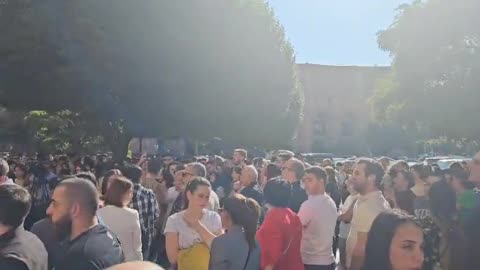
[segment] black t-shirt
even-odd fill
[[[117,237],[108,231],[107,228],[99,224],[79,236],[75,239],[65,244],[66,254],[54,269],[57,270],[99,270],[107,268],[117,264],[123,263],[125,259],[120,243]]]
[[[26,264],[19,260],[12,258],[6,258],[0,257],[0,269],[17,270],[28,270],[28,268]]]

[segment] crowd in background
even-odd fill
[[[392,162],[387,158],[373,159],[367,158],[335,163],[329,158],[310,164],[301,156],[285,150],[270,158],[250,158],[246,150],[236,149],[230,158],[211,156],[180,159],[169,154],[156,157],[146,155],[120,163],[111,161],[106,156],[86,157],[40,155],[36,158],[12,157],[0,160],[0,269],[59,270],[76,270],[105,269],[125,262],[150,261],[169,269],[190,270],[248,269],[285,270],[343,269],[356,270],[403,270],[412,269],[443,270],[480,269],[478,258],[480,254],[480,206],[480,153],[469,163],[453,163],[447,171],[422,163],[411,165],[403,161]]]

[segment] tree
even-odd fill
[[[50,114],[45,111],[31,111],[25,117],[25,128],[29,136],[30,143],[34,145],[37,150],[48,153],[57,152],[72,152],[80,154],[83,153],[93,153],[106,148],[103,147],[105,141],[98,129],[94,126],[95,122],[88,121],[79,114],[66,110],[55,113]]]
[[[80,106],[80,111],[95,115],[99,121],[117,127],[121,126],[123,137],[140,136],[164,136],[179,135],[202,139],[220,137],[229,142],[235,141],[240,144],[274,146],[288,144],[301,114],[303,103],[302,93],[295,75],[293,49],[286,40],[284,31],[263,0],[207,1],[195,0],[187,1],[147,0],[139,2],[123,0],[97,1],[93,0],[75,1],[47,0],[49,9],[39,4],[43,9],[36,9],[38,19],[43,18],[48,29],[56,29],[55,34],[48,41],[61,63],[47,69],[55,74],[61,70],[62,78],[53,92],[65,91],[65,95],[71,97],[81,92],[81,97],[74,99]],[[21,91],[34,91],[27,87],[21,87]]]
[[[445,136],[456,139],[466,138],[472,140],[479,140],[480,128],[476,123],[476,115],[471,112],[478,110],[480,78],[475,75],[480,73],[480,30],[477,26],[480,22],[477,12],[480,8],[480,2],[475,0],[448,1],[444,0],[430,0],[428,1],[416,1],[411,4],[402,5],[394,22],[389,28],[379,33],[378,38],[379,46],[390,53],[393,58],[393,75],[380,85],[372,99],[372,103],[378,119],[395,122],[409,130],[421,128],[430,130],[433,136]]]

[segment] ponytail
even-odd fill
[[[255,243],[255,238],[259,216],[259,207],[258,203],[254,200],[250,198],[245,199],[245,203],[247,210],[245,213],[245,217],[244,218],[241,222],[244,229],[245,236],[250,249],[251,249],[255,248],[256,244]]]
[[[250,249],[255,248],[255,236],[258,222],[260,214],[260,207],[258,203],[254,200],[250,198],[247,198],[240,194],[235,194],[225,199],[224,203],[224,207],[225,211],[229,214],[234,224],[242,227],[244,231],[245,237]]]

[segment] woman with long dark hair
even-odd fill
[[[454,192],[448,184],[444,181],[439,181],[432,185],[429,192],[429,198],[430,214],[421,221],[425,236],[425,270],[454,270],[465,269],[466,257],[467,252],[466,247],[466,240],[464,234],[458,221],[458,214],[456,206],[456,197]]]
[[[408,215],[404,212],[400,210],[393,210],[378,215],[374,221],[368,235],[366,250],[366,255],[363,270],[421,270],[424,261],[423,242],[423,235],[421,227],[416,222],[413,216]]]
[[[242,270],[246,269],[253,270],[258,270],[260,267],[260,250],[258,245],[255,240],[255,235],[260,211],[260,207],[256,201],[250,198],[247,198],[240,194],[233,194],[232,196],[225,198],[223,207],[220,212],[223,227],[226,231],[226,233],[215,238],[211,242],[209,270]],[[198,221],[194,224],[191,224],[204,239],[207,242],[212,234],[208,232]]]
[[[206,209],[209,203],[209,199],[211,191],[211,184],[207,179],[200,177],[196,177],[187,184],[186,189],[187,205],[186,209],[173,215],[168,218],[165,228],[166,246],[167,255],[169,262],[173,265],[177,265],[178,270],[204,270],[208,269],[209,257],[209,249],[214,238],[222,233],[221,217],[215,212]],[[200,235],[192,224],[200,224],[209,235]]]

